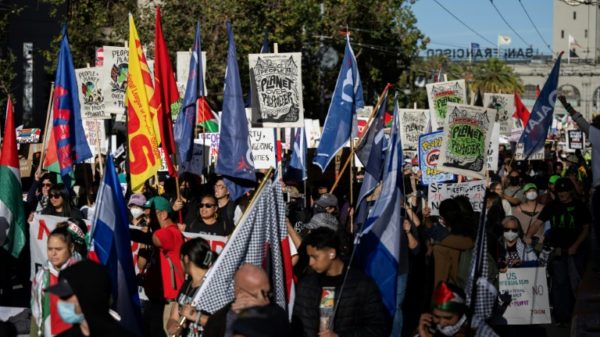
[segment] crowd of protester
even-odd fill
[[[490,171],[484,203],[486,218],[482,224],[469,199],[463,196],[443,200],[439,206],[439,216],[433,216],[426,202],[427,186],[420,185],[420,171],[412,169],[410,157],[404,167],[404,192],[401,255],[397,288],[397,308],[395,317],[389,317],[376,284],[358,268],[352,268],[352,247],[357,228],[351,222],[353,210],[344,196],[329,192],[329,184],[321,182],[300,194],[302,186],[289,182],[285,188],[288,205],[287,224],[296,284],[294,309],[290,316],[272,301],[270,280],[261,266],[241,265],[234,278],[234,300],[213,314],[191,306],[191,301],[218,255],[203,238],[185,239],[183,232],[223,236],[230,236],[246,207],[248,195],[239,200],[231,200],[225,182],[219,176],[206,180],[190,174],[181,177],[178,192],[172,180],[161,181],[160,186],[147,184],[143,192],[127,195],[132,240],[140,244],[137,267],[145,336],[374,336],[463,336],[471,334],[465,294],[478,226],[484,226],[488,247],[483,257],[489,264],[489,281],[497,287],[499,275],[511,268],[540,266],[547,268],[553,323],[567,326],[572,318],[578,284],[589,261],[599,262],[592,254],[590,235],[593,221],[598,236],[598,149],[600,118],[596,117],[591,126],[576,113],[573,120],[590,136],[595,156],[585,156],[579,151],[571,153],[547,149],[545,161],[516,161],[508,146],[502,146],[499,156],[500,167],[497,172]],[[96,185],[80,189],[74,195],[51,173],[36,171],[26,202],[30,220],[35,213],[65,217],[47,237],[47,263],[38,268],[31,285],[31,336],[131,336],[109,312],[110,281],[102,267],[89,261],[90,235],[84,220],[93,220]],[[512,335],[511,327],[491,325],[498,333]],[[595,205],[593,219],[590,205]],[[502,316],[501,309],[493,315]]]

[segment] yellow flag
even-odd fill
[[[160,141],[160,136],[156,114],[156,106],[152,100],[154,92],[152,80],[140,40],[137,33],[132,15],[129,15],[129,58],[126,97],[126,103],[128,114],[129,167],[133,193],[141,190],[145,181],[157,173],[161,165],[161,160],[158,148]]]

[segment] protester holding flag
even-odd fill
[[[341,248],[339,237],[333,230],[326,228],[319,228],[312,231],[303,241],[306,247],[309,258],[309,265],[316,272],[303,278],[298,285],[292,320],[292,325],[294,336],[325,336],[329,337],[341,336],[388,337],[390,332],[390,320],[382,301],[377,285],[361,271],[347,265],[344,261],[344,257],[340,256]]]
[[[44,291],[47,288],[58,283],[59,273],[79,260],[73,256],[74,246],[74,239],[67,227],[61,227],[52,231],[48,237],[47,249],[48,257],[47,263],[38,271],[33,280],[31,289],[32,307],[32,322],[31,327],[33,332],[30,336],[39,336],[50,337],[55,336],[72,328],[71,324],[66,322],[58,316],[58,312],[57,305],[58,299],[56,295],[49,294]]]

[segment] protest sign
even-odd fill
[[[275,168],[277,164],[276,165],[275,134],[273,128],[250,128],[249,134],[254,164],[255,169],[267,169],[272,167]]]
[[[444,172],[437,170],[437,166],[439,158],[443,135],[443,131],[437,131],[429,134],[424,134],[419,137],[419,168],[421,171],[421,180],[424,185],[427,185],[433,182],[440,182],[454,179],[454,175],[451,173]]]
[[[487,167],[487,151],[495,118],[496,111],[494,110],[466,105],[458,105],[453,103],[449,103],[444,128],[444,134],[438,167],[439,170],[474,178],[484,178]]]
[[[419,140],[419,136],[424,133],[429,121],[430,115],[429,110],[415,109],[400,109],[398,113],[400,117],[400,133],[403,150],[410,151],[417,151]]]
[[[451,102],[458,104],[466,104],[466,89],[465,80],[458,80],[455,81],[432,83],[426,85],[429,107],[432,113],[432,128],[435,130],[443,126],[447,111],[447,104]]]
[[[127,84],[128,64],[128,48],[124,47],[103,46],[103,52],[104,58],[100,73],[102,93],[104,94],[105,114],[116,114],[116,121],[122,122],[126,121],[126,115],[125,96]]]
[[[444,200],[458,196],[467,196],[475,212],[480,212],[482,208],[482,205],[485,193],[485,181],[481,180],[477,181],[471,181],[460,183],[437,183],[433,182],[429,184],[428,195],[428,206],[431,210],[431,215],[435,216],[439,215],[439,205]]]
[[[220,135],[219,133],[200,133],[194,141],[195,145],[196,144],[202,145],[209,148],[208,155],[209,163],[216,163],[216,159],[218,155]]]
[[[524,155],[524,147],[523,143],[517,143],[516,148],[514,159],[515,160],[524,160],[526,159]],[[536,152],[535,152],[529,156],[528,160],[544,160],[545,156],[545,151],[543,147],[541,149]]]
[[[514,96],[515,95],[511,94],[484,93],[483,106],[490,109],[495,109],[497,113],[496,118],[496,122],[498,122],[500,126],[499,130],[500,134],[505,136],[509,136],[514,125],[514,121],[512,117],[515,111],[515,105]]]
[[[109,119],[111,114],[106,112],[104,101],[105,100],[102,82],[101,79],[101,68],[94,67],[94,68],[75,69],[81,113],[82,118]]]
[[[318,119],[305,119],[305,131],[307,143],[307,148],[317,148],[321,137],[321,131],[320,124]]]
[[[509,137],[509,141],[514,143],[518,142],[523,132],[523,128],[521,127],[517,127],[512,129]]]
[[[180,91],[180,97],[184,97],[185,91],[185,87],[187,83],[189,74],[189,68],[192,52],[190,51],[177,51],[176,56],[176,83],[183,85],[182,91]],[[206,82],[206,65],[207,59],[205,51],[202,51],[202,68],[203,76],[204,94],[207,95]]]
[[[83,119],[82,121],[84,132],[93,156],[97,156],[100,149],[100,154],[106,154],[108,150],[108,142],[106,141],[106,137],[104,120],[100,119]]]
[[[575,129],[566,130],[567,146],[567,148],[570,152],[574,152],[576,150],[584,150],[585,148],[585,135],[581,130]]]
[[[487,170],[496,171],[498,170],[499,148],[500,136],[500,123],[496,122],[493,126],[488,148],[487,155]]]
[[[41,133],[41,129],[37,128],[29,128],[25,129],[21,128],[23,129],[16,129],[17,144],[18,143],[19,144],[38,143],[40,139]]]
[[[29,224],[30,245],[31,259],[31,272],[30,276],[32,280],[39,268],[46,263],[48,259],[47,254],[47,242],[49,234],[55,229],[57,224],[66,220],[69,218],[47,215],[36,214],[33,219]],[[208,241],[213,251],[220,253],[227,242],[227,237],[185,232],[182,234],[188,239],[198,237],[202,237]],[[134,262],[134,266],[137,266],[137,253],[139,249],[139,243],[131,241],[131,244]],[[85,220],[88,227],[88,232],[91,232],[91,221]],[[136,228],[133,225],[129,228]]]
[[[499,273],[499,292],[502,293],[508,292],[512,297],[511,301],[503,315],[509,325],[551,324],[551,316],[549,302],[549,290],[547,285],[546,272],[545,267],[533,267],[531,268],[510,268],[504,273]]]
[[[302,92],[301,53],[279,53],[277,54],[249,54],[250,79],[252,90],[252,125],[256,127],[304,127],[304,113]]]

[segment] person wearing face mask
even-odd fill
[[[521,184],[521,180],[519,172],[516,170],[512,170],[508,177],[508,186],[504,190],[502,197],[508,201],[512,206],[516,206],[520,204],[525,201],[524,193]]]
[[[122,326],[110,313],[109,307],[111,300],[111,283],[108,272],[104,266],[91,261],[83,261],[65,269],[61,274],[59,281],[54,285],[48,288],[47,292],[52,296],[58,297],[58,313],[64,321],[73,324],[78,333],[73,332],[72,336],[113,337],[135,337],[133,333]]]
[[[583,271],[585,259],[589,249],[585,243],[589,234],[591,219],[590,211],[584,203],[574,197],[574,183],[568,178],[560,178],[556,183],[555,190],[558,198],[547,205],[527,232],[526,242],[530,243],[533,236],[538,232],[545,222],[549,221],[549,229],[545,231],[545,245],[555,248],[553,254],[548,264],[552,282],[550,290],[550,301],[554,308],[553,315],[556,323],[567,323],[571,321],[575,300],[575,291]]]
[[[513,215],[519,220],[523,233],[527,233],[532,224],[536,221],[540,212],[544,209],[544,205],[538,202],[538,195],[537,186],[532,183],[527,183],[523,189],[525,193],[526,202],[522,203],[514,208]],[[538,244],[542,244],[544,239],[543,228],[540,228],[534,235]]]
[[[453,284],[444,282],[440,282],[433,293],[432,298],[432,309],[431,313],[423,313],[420,318],[417,330],[415,337],[432,337],[475,336],[475,331],[469,331],[467,315],[467,308],[464,291]]]
[[[517,217],[513,216],[508,216],[502,221],[503,235],[498,241],[497,249],[498,251],[498,268],[500,272],[506,272],[507,268],[519,267],[526,263],[530,263],[537,260],[537,256],[532,247],[527,246],[523,240],[523,231],[520,223]]]
[[[70,323],[63,320],[57,315],[57,305],[58,299],[56,296],[45,293],[44,289],[57,283],[60,273],[68,267],[78,261],[73,255],[75,249],[72,236],[66,227],[59,227],[52,231],[48,237],[47,247],[48,261],[36,274],[32,283],[32,305],[31,336],[37,336],[52,337],[71,329],[72,327]]]

